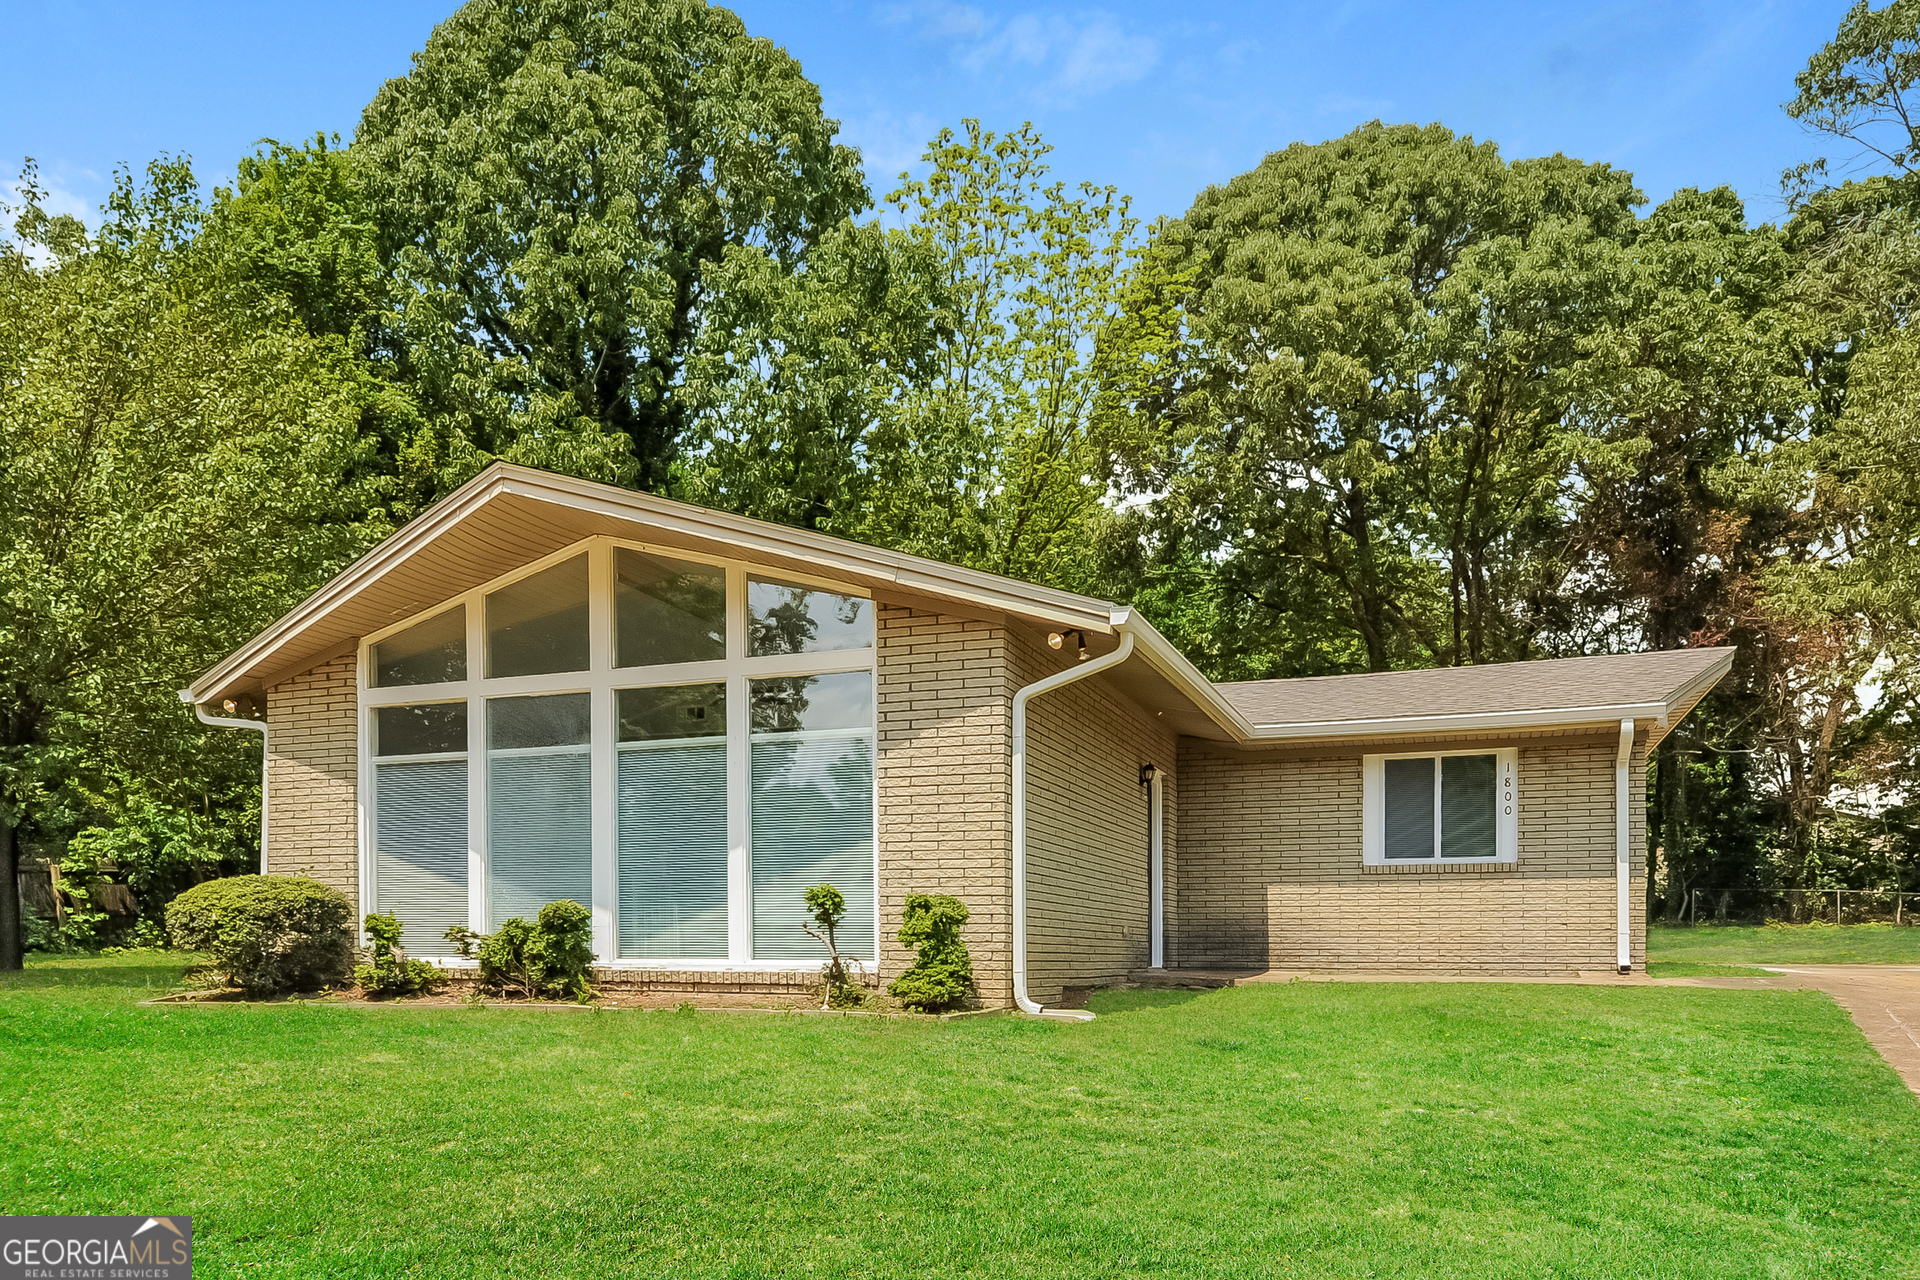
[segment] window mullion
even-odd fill
[[[483,593],[476,590],[465,597],[467,626],[468,718],[468,927],[481,932],[486,929],[487,857],[487,774],[485,701],[480,692],[484,670],[485,622]]]
[[[1437,754],[1433,759],[1434,774],[1433,791],[1434,815],[1433,827],[1434,833],[1434,846],[1433,855],[1436,865],[1443,860],[1444,837],[1443,826],[1443,793],[1444,777],[1442,767],[1443,757]]]
[[[595,953],[603,964],[617,955],[616,901],[616,718],[609,674],[614,662],[612,550],[606,539],[595,539],[588,547],[589,586],[588,603],[590,708],[589,753],[589,801],[591,809],[591,911]]]
[[[743,669],[747,640],[746,609],[746,576],[743,568],[730,564],[726,571],[726,686],[727,724],[728,942],[729,959],[736,963],[752,959],[752,889],[749,794],[751,708],[748,701],[748,681]]]

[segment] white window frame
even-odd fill
[[[357,654],[357,748],[360,912],[371,913],[377,900],[374,847],[375,758],[371,751],[373,714],[377,707],[465,701],[468,706],[468,926],[483,929],[487,898],[487,700],[496,697],[585,692],[591,695],[590,775],[592,800],[593,928],[596,964],[610,968],[770,972],[805,967],[803,961],[752,959],[752,909],[749,680],[863,671],[873,680],[875,721],[865,729],[816,732],[871,734],[874,746],[873,879],[876,898],[872,955],[880,956],[879,910],[878,671],[879,618],[873,609],[874,643],[867,648],[795,655],[747,657],[747,583],[750,578],[869,599],[868,589],[745,559],[726,558],[638,540],[603,536],[585,538],[458,595],[447,597],[362,637]],[[729,957],[617,959],[617,690],[724,682],[727,706]],[[614,663],[615,547],[720,569],[725,573],[725,658],[619,669]],[[486,679],[486,595],[582,554],[588,555],[590,666],[586,671]],[[378,688],[371,686],[373,646],[458,604],[466,607],[466,680]],[[456,957],[416,953],[452,965],[471,963]]]
[[[1497,863],[1517,863],[1519,798],[1517,780],[1518,749],[1513,747],[1491,749],[1483,748],[1372,754],[1363,757],[1363,859],[1366,866],[1414,868]],[[1435,848],[1433,857],[1388,859],[1385,853],[1385,761],[1429,758],[1437,763],[1448,757],[1490,755],[1496,756],[1496,836],[1494,857],[1443,858],[1442,794],[1437,775],[1435,789]]]

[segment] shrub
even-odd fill
[[[586,974],[593,958],[591,910],[569,899],[545,904],[534,923],[518,917],[504,921],[492,935],[453,939],[454,930],[448,930],[449,939],[476,949],[482,986],[497,993],[532,998],[557,995],[583,1001],[593,994]]]
[[[970,955],[959,931],[969,918],[968,908],[950,895],[907,894],[898,941],[917,948],[917,961],[890,984],[887,990],[907,1007],[930,1013],[953,1008],[967,998],[974,986]]]
[[[806,890],[804,901],[814,925],[802,924],[803,929],[827,946],[830,959],[823,968],[823,1008],[843,1009],[860,1008],[866,1004],[866,992],[852,977],[837,950],[836,928],[847,912],[844,895],[830,884],[821,884]]]
[[[247,875],[209,881],[180,894],[167,908],[168,933],[174,947],[209,952],[216,967],[245,992],[256,995],[317,989],[345,981],[352,967],[351,905],[343,894],[310,878],[264,875]]]
[[[371,943],[371,963],[355,966],[354,977],[359,986],[372,995],[401,995],[430,990],[443,978],[440,971],[426,961],[407,958],[399,945],[403,924],[394,915],[374,913],[364,917],[363,928]]]

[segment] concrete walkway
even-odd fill
[[[1815,989],[1825,992],[1846,1009],[1860,1030],[1913,1092],[1920,1096],[1920,966],[1828,965],[1769,965],[1764,975],[1657,978],[1638,972],[1627,975],[1605,972],[1545,977],[1507,977],[1483,975],[1388,972],[1278,970],[1262,971],[1181,971],[1136,975],[1150,985],[1187,986],[1220,986],[1297,981],[1338,982],[1420,982],[1507,983],[1623,987],[1687,987],[1757,990]]]

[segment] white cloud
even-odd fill
[[[1089,10],[1072,16],[1024,13],[999,22],[975,7],[934,0],[922,0],[918,3],[888,5],[880,11],[883,22],[912,25],[923,38],[952,44],[955,62],[978,76],[1011,74],[1025,80],[1029,95],[1042,102],[1067,106],[1142,79],[1158,62],[1161,47],[1155,38],[1126,30],[1110,13]]]
[[[947,3],[942,0],[912,0],[906,3],[893,3],[881,5],[876,14],[882,22],[889,25],[911,25],[927,36],[950,39],[982,38],[990,32],[993,24],[984,12],[971,5]]]
[[[930,116],[916,111],[903,115],[881,108],[842,120],[841,140],[857,148],[861,155],[875,199],[881,198],[894,188],[901,173],[918,169],[927,144],[939,130],[940,124]]]

